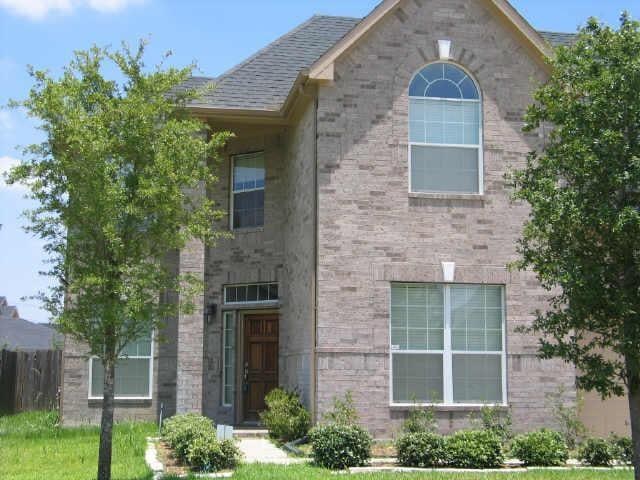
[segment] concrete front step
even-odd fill
[[[241,428],[234,428],[233,435],[237,438],[268,438],[268,429],[252,428],[245,428],[239,427]]]

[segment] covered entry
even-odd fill
[[[223,314],[223,332],[222,405],[233,408],[233,421],[238,425],[256,425],[259,421],[259,413],[265,409],[265,396],[279,385],[279,332],[278,293],[277,284],[230,285],[225,288],[225,308]]]

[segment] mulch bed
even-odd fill
[[[157,444],[158,458],[164,466],[164,473],[170,475],[178,476],[187,475],[190,471],[189,467],[184,465],[175,457],[173,452],[169,446],[163,441],[159,441]]]

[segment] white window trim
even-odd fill
[[[265,187],[244,190],[240,192],[236,192],[234,186],[234,169],[236,156],[238,157],[255,154],[262,153],[264,158],[264,150],[259,150],[257,151],[235,154],[230,156],[230,176],[229,174],[230,181],[229,186],[230,190],[229,227],[230,231],[254,230],[258,228],[263,228],[264,224],[263,220],[263,226],[246,227],[238,228],[234,228],[234,199],[236,193],[244,193],[258,191],[265,191],[266,183],[266,164],[265,167]]]
[[[149,396],[139,396],[135,397],[129,396],[114,396],[114,400],[129,400],[133,401],[146,400],[151,400],[153,397],[153,368],[154,360],[155,336],[153,333],[151,336],[150,356],[121,356],[118,358],[127,359],[145,359],[149,360]],[[93,360],[100,360],[95,356],[91,356],[88,361],[89,368],[88,387],[88,400],[103,400],[103,396],[93,396],[92,393]]]
[[[279,298],[274,300],[261,300],[255,301],[233,302],[227,302],[227,288],[232,287],[246,287],[256,285],[256,286],[265,285],[278,285],[278,296],[280,295],[279,282],[258,282],[256,283],[232,284],[223,286],[223,301],[225,306],[231,307],[254,306],[274,306],[279,304]]]
[[[222,406],[227,407],[233,407],[233,399],[231,403],[225,402],[227,382],[226,371],[226,347],[227,349],[226,340],[226,330],[228,330],[226,327],[226,318],[228,315],[232,319],[235,324],[234,332],[237,327],[236,319],[237,317],[235,311],[224,311],[223,314],[223,346],[222,353],[223,351],[222,360]],[[235,397],[235,368],[234,370],[234,377],[231,384],[233,387],[233,393]],[[236,351],[234,351],[235,356]]]
[[[506,344],[506,321],[507,315],[506,311],[505,294],[506,287],[502,285],[486,284],[472,284],[476,285],[501,287],[502,303],[502,351],[464,351],[447,349],[451,344],[451,287],[458,284],[433,284],[442,286],[444,295],[444,350],[392,350],[391,345],[392,324],[391,319],[391,287],[388,294],[389,316],[389,402],[391,407],[411,407],[415,406],[430,407],[455,408],[459,409],[485,407],[508,407]],[[415,403],[399,402],[394,402],[393,391],[393,354],[443,354],[443,390],[444,398],[442,403],[424,402]],[[483,355],[501,355],[502,393],[502,403],[459,403],[453,402],[453,396],[452,359],[454,354]],[[407,285],[407,282],[392,282],[401,285]],[[421,282],[415,284],[430,284]]]
[[[450,64],[462,70],[474,84],[478,92],[478,99],[454,99],[434,97],[423,97],[409,96],[407,115],[407,125],[409,125],[410,117],[411,99],[418,99],[423,100],[427,99],[439,101],[461,102],[478,103],[480,108],[479,125],[479,137],[480,143],[476,145],[440,144],[413,142],[411,140],[411,129],[407,128],[408,142],[408,194],[445,195],[463,195],[472,198],[484,195],[484,115],[482,91],[474,77],[467,69],[453,62],[444,60],[439,60],[422,66],[411,78],[411,82],[418,73],[431,64],[441,63]],[[442,191],[412,191],[412,154],[413,146],[447,147],[464,148],[473,148],[478,149],[478,192]]]

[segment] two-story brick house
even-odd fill
[[[545,395],[563,386],[569,402],[575,398],[574,369],[561,362],[536,359],[537,339],[515,331],[532,320],[534,310],[545,306],[546,296],[532,274],[507,271],[507,264],[516,258],[515,244],[528,211],[526,205],[512,202],[503,176],[509,168],[523,166],[527,153],[541,144],[539,135],[522,133],[523,117],[534,87],[545,80],[552,45],[571,41],[572,36],[535,31],[506,0],[385,0],[364,19],[316,16],[217,79],[217,87],[191,108],[215,129],[232,130],[236,135],[225,151],[225,162],[216,168],[221,182],[212,197],[230,213],[227,221],[214,228],[233,230],[233,237],[209,249],[195,242],[172,259],[176,272],[192,272],[204,280],[206,287],[195,313],[168,320],[164,342],[146,340],[132,347],[118,369],[116,418],[148,418],[188,411],[202,412],[220,423],[254,423],[268,390],[277,385],[298,389],[316,419],[331,405],[333,397],[351,391],[364,424],[378,437],[390,437],[413,402],[436,403],[442,431],[457,429],[483,404],[510,405],[517,430],[547,425],[550,417]],[[78,345],[66,343],[62,415],[67,423],[98,420],[100,410],[101,372]],[[203,85],[213,79],[192,78],[191,86]]]

